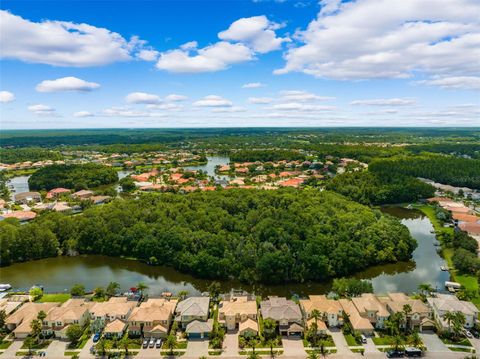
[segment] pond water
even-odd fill
[[[199,279],[176,271],[174,269],[160,266],[150,266],[144,263],[127,259],[93,255],[72,257],[58,257],[23,263],[1,268],[0,273],[0,282],[9,283],[15,288],[25,289],[35,284],[44,286],[47,292],[67,291],[74,283],[83,283],[89,291],[98,286],[105,286],[111,281],[118,281],[124,291],[142,281],[148,284],[151,295],[157,295],[164,291],[176,293],[181,290],[186,290],[191,294],[196,294],[206,290],[211,281]],[[427,217],[417,211],[398,208],[387,208],[383,211],[399,217],[419,243],[411,261],[377,266],[358,273],[355,277],[372,280],[375,292],[399,291],[410,292],[416,291],[418,284],[426,282],[441,290],[445,280],[449,280],[449,274],[440,270],[443,260],[436,251],[434,234],[430,232],[433,228]],[[289,296],[296,294],[302,296],[329,292],[331,283],[311,283],[276,285],[259,285],[253,286],[242,284],[236,281],[221,281],[223,291],[227,292],[232,288],[243,289],[263,295],[280,295]]]
[[[200,171],[206,172],[210,176],[214,177],[216,179],[227,179],[230,177],[223,175],[217,175],[215,172],[215,168],[218,164],[218,166],[228,165],[230,161],[229,157],[221,156],[207,156],[208,162],[203,165],[191,166],[187,166],[183,167],[187,170]]]
[[[18,193],[27,192],[29,191],[29,187],[28,180],[30,176],[18,176],[10,178],[7,182],[7,185],[9,188],[12,195],[12,199],[13,199],[13,195]]]

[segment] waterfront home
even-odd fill
[[[208,318],[209,311],[210,297],[190,297],[180,302],[179,302],[176,308],[176,314],[177,312],[176,320],[180,322],[182,328],[185,329],[190,322],[197,320],[206,322]]]
[[[376,296],[372,293],[365,293],[360,296],[352,298],[352,301],[361,316],[368,319],[376,329],[384,329],[384,324],[390,315],[384,304],[380,302]]]
[[[41,202],[41,196],[39,192],[23,192],[14,195],[14,201],[17,203],[22,204],[26,204],[30,202]]]
[[[257,305],[256,301],[254,297],[244,296],[234,296],[227,300],[221,301],[218,313],[219,313],[219,323],[224,324],[228,330],[234,330],[239,328],[240,324],[244,322],[248,319],[252,320],[256,322],[257,320]]]
[[[60,195],[70,193],[71,191],[70,189],[62,188],[55,188],[47,192],[46,197],[47,199],[51,199],[59,197]]]
[[[407,315],[406,321],[400,325],[403,329],[408,324],[409,329],[421,331],[426,330],[431,330],[435,328],[435,323],[433,320],[433,312],[431,308],[418,299],[413,299],[402,293],[389,293],[387,298],[381,298],[380,301],[385,304],[386,307],[390,314],[394,314],[399,312],[405,314],[404,310],[406,305],[410,306],[411,310]]]
[[[32,211],[12,211],[14,212],[10,212],[2,214],[0,216],[1,219],[11,218],[15,218],[22,222],[33,220],[37,215],[38,214]]]
[[[70,299],[58,307],[55,307],[48,311],[47,315],[43,321],[43,334],[47,336],[53,334],[56,338],[67,339],[67,331],[69,326],[76,323],[82,327],[88,322],[90,316],[89,309],[89,304],[82,299]]]
[[[53,308],[57,307],[60,303],[53,302],[49,303],[37,303],[29,302],[24,304],[17,310],[11,314],[6,318],[5,324],[8,330],[13,331],[14,337],[18,339],[22,339],[27,337],[31,333],[31,329],[30,325],[32,320],[36,319],[39,312],[43,310],[46,314]]]
[[[6,298],[1,298],[0,301],[0,311],[5,311],[5,313],[7,316],[21,306],[24,301],[13,301]]]
[[[271,319],[277,322],[279,326],[280,335],[295,336],[299,336],[304,332],[302,312],[299,305],[292,301],[282,297],[271,296],[266,300],[262,301],[260,304],[261,313],[264,319]]]
[[[134,308],[127,321],[129,334],[135,336],[140,336],[157,338],[166,337],[171,323],[177,302],[176,300],[170,300],[162,298],[151,298],[146,301],[141,303],[140,306]]]
[[[124,334],[127,327],[127,322],[119,319],[115,319],[107,324],[104,329],[103,332],[106,338],[122,338]]]
[[[199,338],[203,339],[208,337],[213,328],[213,319],[209,319],[205,321],[201,320],[194,320],[190,322],[186,325],[185,332],[188,336],[189,339]]]
[[[73,192],[73,197],[77,198],[78,199],[87,199],[93,196],[93,191],[87,190],[81,190],[74,193]]]
[[[128,301],[126,297],[111,297],[108,301],[95,303],[90,309],[91,320],[99,320],[106,324],[114,321],[117,319],[124,321],[126,321],[133,309],[137,304],[136,302],[132,301]]]
[[[374,333],[374,328],[372,324],[369,319],[362,317],[353,302],[347,299],[339,299],[339,302],[342,307],[344,313],[346,317],[344,319],[346,322],[347,320],[351,323],[353,330],[357,331],[365,335],[370,335]]]
[[[300,305],[305,316],[308,322],[308,320],[312,319],[312,313],[315,309],[321,314],[318,322],[317,320],[317,326],[320,320],[328,324],[329,327],[336,327],[343,324],[342,312],[343,310],[338,300],[329,299],[324,295],[310,295],[308,299],[300,300]]]
[[[34,209],[39,210],[49,210],[59,212],[68,212],[72,210],[72,207],[68,206],[69,205],[65,202],[53,202],[49,203],[42,203],[35,206]]]
[[[459,300],[455,295],[443,294],[436,294],[436,297],[431,297],[427,298],[428,305],[432,308],[434,317],[442,330],[449,330],[448,322],[444,319],[444,315],[449,312],[460,312],[464,314],[466,319],[465,327],[470,328],[474,327],[477,318],[479,314],[479,311],[473,303],[466,301]]]

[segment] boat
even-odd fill
[[[8,290],[12,288],[10,284],[0,284],[0,292],[2,292]]]
[[[443,271],[449,271],[449,270],[448,266],[442,266],[439,268]]]

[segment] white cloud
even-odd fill
[[[8,91],[0,91],[0,102],[2,103],[6,103],[13,102],[15,99],[15,95],[12,93]]]
[[[257,88],[264,87],[265,85],[265,84],[258,82],[255,82],[251,83],[247,83],[243,85],[242,84],[242,88]]]
[[[434,86],[438,86],[442,88],[449,89],[459,89],[476,90],[480,90],[480,76],[462,76],[444,77],[440,77],[436,76],[429,80],[418,81],[415,83]]]
[[[480,2],[476,0],[459,0],[455,1],[433,0],[412,0],[398,1],[376,0],[361,0],[346,2],[321,0],[322,8],[317,19],[312,21],[304,31],[297,32],[296,36],[303,44],[297,47],[292,48],[285,54],[286,64],[283,69],[275,70],[277,74],[298,71],[321,78],[342,79],[409,78],[419,71],[431,76],[453,77],[460,76],[476,76],[479,72],[478,60],[480,55]]]
[[[200,49],[189,46],[188,48],[182,48],[161,53],[158,61],[156,65],[157,69],[180,73],[188,73],[211,72],[223,70],[234,64],[249,61],[253,59],[253,53],[249,48],[242,44],[233,44],[222,41]]]
[[[33,105],[29,105],[27,109],[32,112],[38,115],[43,116],[52,116],[56,115],[56,112],[54,108],[50,106],[42,104],[37,104]]]
[[[269,97],[249,97],[247,101],[253,104],[268,104],[274,101],[274,99]]]
[[[32,63],[40,63],[58,66],[64,66],[83,67],[104,65],[118,61],[124,61],[132,59],[132,54],[141,50],[145,43],[134,36],[128,41],[119,34],[104,28],[100,28],[83,23],[79,24],[63,21],[44,20],[40,22],[33,22],[0,9],[0,42],[2,46],[1,57],[10,58]]]
[[[296,90],[292,91],[282,91],[281,94],[281,99],[287,101],[298,101],[302,102],[318,100],[320,101],[331,100],[335,99],[334,97],[320,96],[310,93],[306,91],[301,91]]]
[[[158,51],[154,50],[148,50],[142,49],[144,50],[140,50],[136,55],[136,57],[145,61],[155,61],[158,59],[159,53]]]
[[[229,107],[217,108],[213,109],[212,112],[217,113],[231,113],[246,112],[247,110],[246,108],[237,106],[232,106],[234,107]]]
[[[312,105],[299,102],[289,102],[285,103],[276,104],[272,106],[267,108],[267,109],[271,110],[282,111],[303,111],[307,112],[316,111],[331,111],[336,109],[336,107],[334,106],[330,106]]]
[[[174,94],[170,94],[165,97],[165,101],[172,102],[183,101],[187,99],[188,99],[188,97],[183,95]]]
[[[183,108],[183,106],[178,104],[172,103],[164,103],[162,104],[148,104],[147,107],[149,109],[169,110],[178,110],[182,108]]]
[[[125,101],[128,103],[137,104],[159,104],[161,103],[161,99],[158,95],[140,92],[134,92],[129,94],[125,97]]]
[[[265,15],[246,18],[242,18],[232,23],[228,29],[219,33],[218,37],[223,40],[234,41],[238,41],[247,44],[257,52],[262,53],[266,53],[280,48],[283,42],[290,41],[290,39],[277,37],[274,31],[282,27],[282,25],[269,21]]]
[[[408,106],[416,104],[416,102],[414,99],[396,98],[391,98],[389,99],[373,99],[359,100],[355,100],[350,103],[350,105],[357,105],[378,106]]]
[[[88,111],[78,111],[73,114],[74,117],[82,118],[89,117],[93,117],[94,115],[94,114]]]
[[[35,87],[38,92],[87,92],[91,91],[100,87],[99,83],[90,82],[74,77],[66,77],[53,80],[45,80],[40,83]]]
[[[108,117],[160,117],[164,117],[167,115],[164,113],[155,112],[147,111],[139,111],[126,107],[111,107],[102,111],[100,115]]]
[[[203,107],[229,107],[233,106],[232,102],[220,96],[212,95],[208,95],[210,96],[206,96],[201,100],[194,102],[194,106]]]

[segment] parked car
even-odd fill
[[[473,338],[473,336],[471,332],[467,330],[465,332],[466,337],[469,338]]]
[[[367,344],[367,337],[366,339],[365,335],[362,334],[361,337],[361,341],[363,344]]]
[[[149,340],[148,339],[144,339],[143,342],[142,346],[144,350],[145,349],[148,348],[149,342]]]
[[[399,350],[391,350],[386,353],[388,359],[389,358],[403,358],[404,356],[404,352]]]
[[[101,333],[98,332],[94,334],[93,338],[93,342],[95,343],[99,341],[101,336]]]
[[[162,345],[162,341],[161,339],[157,339],[156,342],[156,348],[160,349]]]
[[[405,349],[405,355],[408,357],[421,357],[423,354],[422,350],[418,349],[419,348],[414,348],[410,347]]]
[[[155,340],[154,338],[150,338],[149,345],[150,348],[154,348],[155,346]]]

